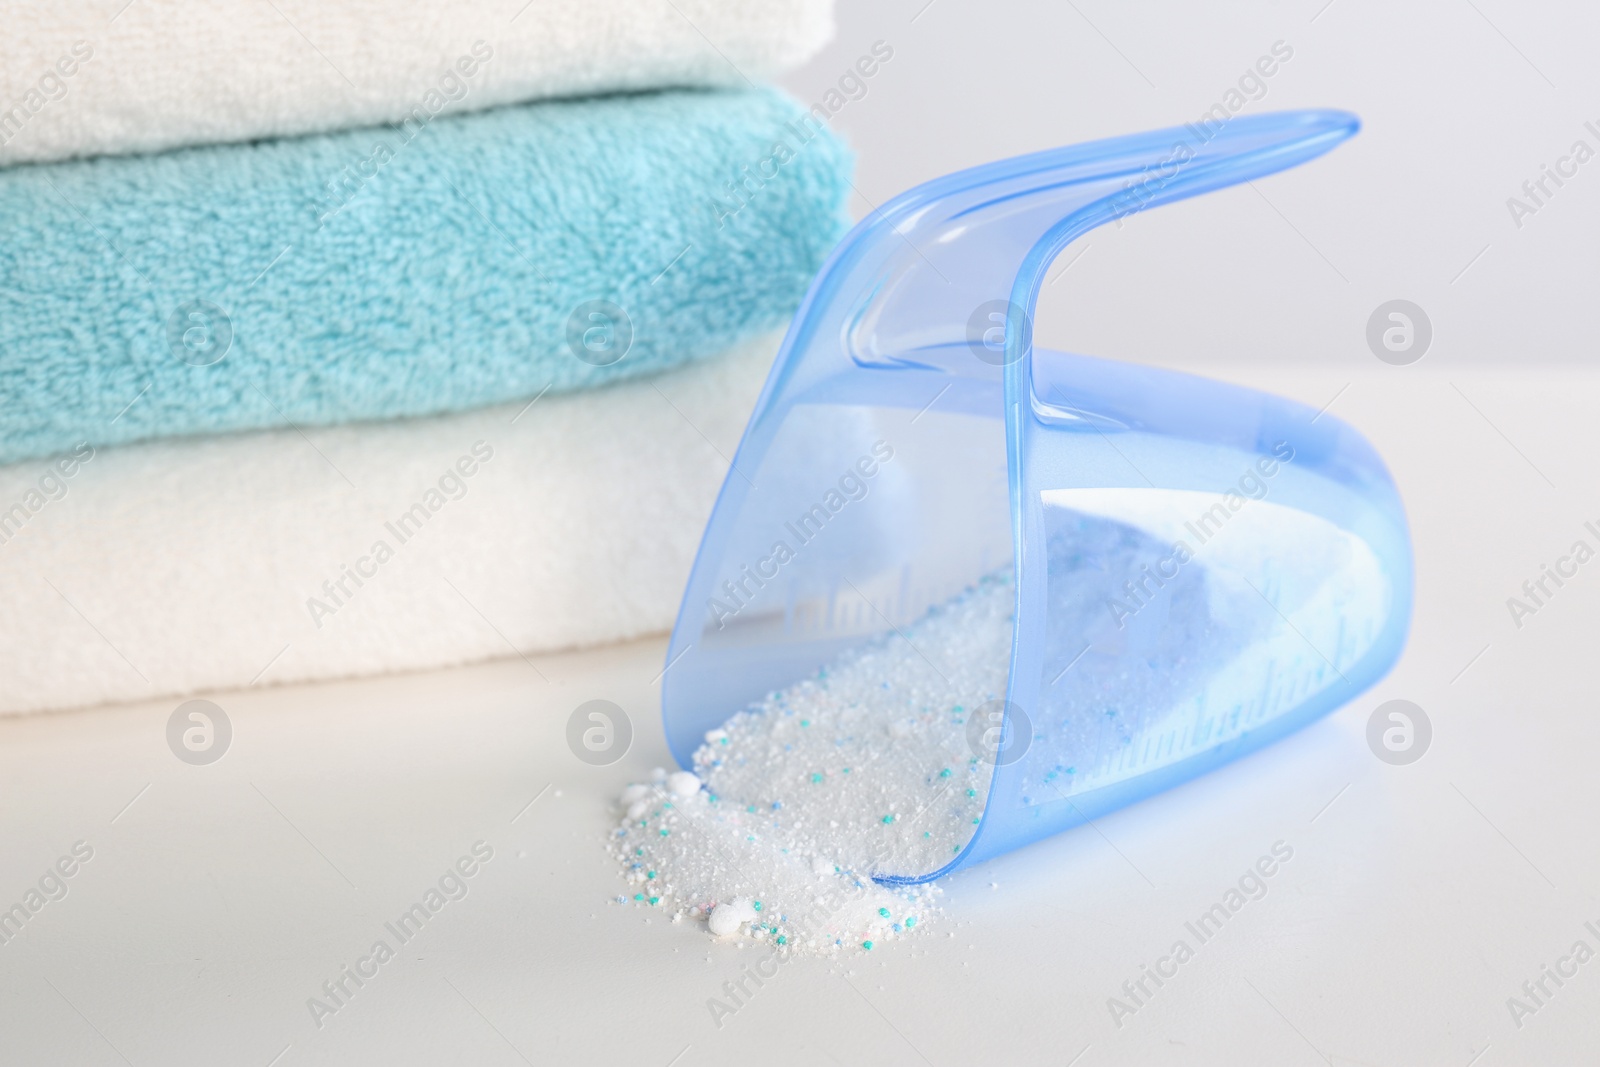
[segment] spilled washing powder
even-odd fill
[[[702,923],[713,936],[762,940],[801,954],[858,952],[925,926],[939,890],[931,886],[894,887],[875,883],[872,875],[922,876],[940,869],[961,853],[980,823],[994,767],[969,743],[969,716],[1005,694],[1013,627],[1014,585],[1007,569],[987,577],[909,627],[864,644],[807,678],[738,713],[705,737],[692,769],[627,786],[620,799],[622,817],[609,842],[631,886],[618,903],[662,909],[676,921]],[[1183,545],[1184,510],[1207,502],[1179,492],[1151,502],[1100,492],[1079,507],[1114,508],[1138,523],[1061,506],[1049,514],[1047,606],[1042,686],[1026,760],[1011,767],[1021,815],[1066,822],[1064,804],[1234,739],[1295,707],[1355,665],[1381,632],[1392,596],[1371,548],[1325,520],[1261,501],[1229,521],[1226,536]]]
[[[930,915],[937,892],[932,886],[890,887],[873,882],[872,873],[926,873],[948,864],[973,836],[983,810],[993,766],[974,755],[966,734],[967,710],[1004,695],[1012,634],[1013,590],[1009,571],[986,579],[897,635],[856,648],[831,666],[737,714],[707,735],[690,772],[656,772],[650,782],[630,785],[620,797],[625,813],[611,841],[633,887],[632,902],[663,908],[676,921],[704,921],[713,935],[750,937],[815,955],[860,950],[913,930]]]

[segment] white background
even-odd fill
[[[1036,334],[1042,344],[1201,371],[1325,405],[1373,439],[1402,487],[1417,544],[1417,607],[1410,646],[1393,674],[1354,704],[1288,740],[1195,783],[949,880],[942,922],[845,965],[792,962],[719,1030],[704,1003],[756,955],[607,902],[622,886],[599,844],[619,785],[668,761],[655,712],[663,641],[416,676],[214,695],[234,722],[232,748],[208,768],[179,763],[165,745],[171,702],[0,722],[0,900],[11,901],[80,838],[96,855],[18,937],[0,948],[0,1064],[672,1064],[1568,1064],[1600,1059],[1600,960],[1592,961],[1518,1028],[1505,1001],[1600,922],[1595,641],[1600,625],[1600,563],[1592,563],[1517,630],[1504,602],[1600,518],[1592,338],[1600,161],[1588,166],[1518,231],[1504,202],[1600,117],[1593,67],[1594,15],[1487,0],[1382,5],[1366,2],[1130,6],[1086,0],[1057,5],[914,0],[844,11],[838,43],[789,85],[811,102],[879,38],[896,54],[834,121],[860,152],[858,213],[921,179],[1002,156],[1193,119],[1278,39],[1296,50],[1251,110],[1316,105],[1357,110],[1367,127],[1352,143],[1294,172],[1157,211],[1086,239],[1089,251],[1045,291]],[[496,850],[455,903],[319,1030],[304,1003],[478,839]],[[1105,1004],[1279,839],[1295,849],[1261,901],[1252,902],[1119,1029]],[[566,751],[566,715],[590,698],[613,699],[632,713],[637,738],[621,764],[592,769]],[[1434,346],[1417,365],[1388,367],[1365,348],[1365,321],[1375,305],[1397,296],[1417,301],[1433,319]],[[1395,696],[1418,702],[1433,721],[1433,747],[1413,766],[1381,764],[1363,737],[1371,709]]]
[[[845,5],[836,43],[788,86],[812,104],[878,39],[894,48],[894,57],[833,120],[860,153],[858,214],[918,182],[1002,157],[1195,120],[1280,40],[1294,52],[1241,114],[1301,107],[1335,107],[1360,114],[1366,126],[1356,140],[1295,171],[1132,218],[1121,231],[1100,231],[1071,271],[1044,289],[1035,336],[1044,346],[1207,369],[1222,361],[1363,362],[1362,328],[1374,306],[1397,296],[1423,305],[1436,325],[1436,363],[1588,362],[1594,345],[1588,317],[1600,275],[1592,247],[1600,216],[1600,158],[1591,161],[1518,230],[1505,202],[1583,138],[1600,151],[1600,137],[1583,128],[1592,119],[1600,129],[1600,79],[1592,52],[1600,36],[1600,11],[1580,4],[1515,4],[1499,0],[1232,2],[1217,4],[933,0]]]

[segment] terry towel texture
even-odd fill
[[[728,86],[769,79],[813,56],[832,34],[832,0],[346,0],[134,0],[8,0],[0,4],[0,164],[155,150],[398,122],[418,109],[460,111],[544,98],[661,87]]]
[[[17,713],[231,688],[418,669],[629,638],[670,628],[703,527],[779,340],[769,335],[727,355],[599,390],[418,420],[139,444],[0,467],[0,713]]]
[[[358,130],[295,139],[0,170],[0,462],[155,437],[440,413],[597,384],[724,350],[786,321],[846,224],[849,155],[822,125],[776,91],[682,91],[503,108],[406,127]]]

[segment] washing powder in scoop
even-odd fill
[[[912,626],[865,643],[816,673],[733,716],[706,734],[689,770],[626,787],[612,841],[637,903],[664,909],[677,920],[705,921],[713,935],[754,937],[821,953],[866,947],[914,929],[929,914],[936,889],[879,885],[873,876],[925,877],[961,854],[982,821],[993,769],[971,716],[1005,694],[1013,631],[1015,588],[1009,571],[1001,571],[934,609]],[[1231,548],[1207,545],[1137,609],[1125,605],[1125,585],[1174,552],[1173,543],[1135,525],[1085,513],[1063,513],[1049,544],[1051,641],[1063,663],[1033,714],[1027,752],[1034,766],[1019,777],[1021,803],[1037,807],[1070,801],[1182,750],[1175,742],[1148,754],[1141,738],[1162,737],[1219,709],[1232,711],[1191,736],[1206,741],[1237,736],[1250,728],[1247,706],[1262,657],[1286,667],[1305,660],[1302,637],[1244,576],[1244,560],[1261,559],[1286,518],[1231,532]],[[1345,591],[1336,620],[1358,632],[1382,608],[1379,600]],[[1305,561],[1316,574],[1339,575],[1342,541],[1319,553],[1312,538],[1300,537]],[[1289,600],[1300,596],[1282,577],[1256,576]]]

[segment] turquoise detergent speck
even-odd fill
[[[1213,769],[1299,729],[1370,687],[1400,655],[1413,600],[1411,548],[1400,498],[1377,453],[1350,426],[1301,404],[1188,375],[1033,348],[1031,317],[1049,266],[1074,239],[1130,213],[1270,174],[1321,155],[1358,130],[1352,114],[1303,110],[1147,133],[1006,160],[941,178],[895,198],[849,233],[811,287],[772,370],[705,533],[667,654],[662,707],[669,744],[684,767],[709,728],[868,641],[895,639],[931,609],[997,575],[1013,584],[1015,612],[1006,700],[958,706],[989,775],[985,808],[972,837],[942,867],[906,870],[886,856],[873,876],[886,884],[924,882],[1077,825]]]

